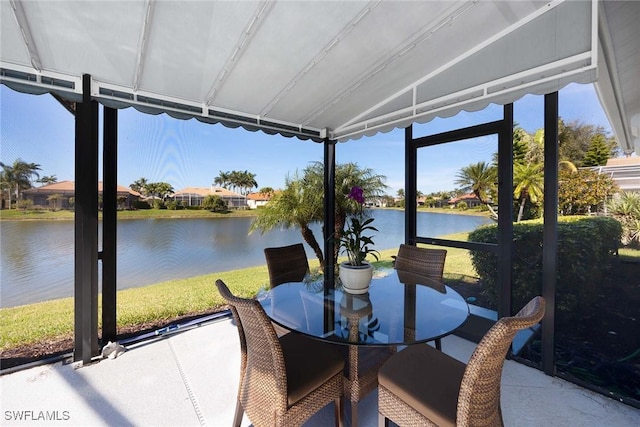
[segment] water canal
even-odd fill
[[[263,235],[258,232],[248,234],[251,218],[242,217],[208,219],[147,219],[118,221],[117,277],[119,289],[144,286],[168,280],[189,277],[265,264],[263,249],[270,246],[278,246],[301,242],[302,238],[298,230],[274,230]],[[74,221],[0,221],[0,307],[9,307],[73,295],[74,253]],[[491,221],[484,217],[450,214],[418,213],[418,234],[433,237],[472,230]],[[396,210],[371,210],[378,232],[373,240],[378,250],[398,247],[404,240],[404,212]],[[313,230],[317,239],[321,241],[320,225],[313,225]],[[315,258],[311,250],[307,247],[309,259]]]

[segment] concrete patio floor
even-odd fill
[[[61,362],[38,366],[0,376],[1,425],[96,426],[100,425],[119,426],[230,426],[233,418],[239,371],[239,348],[237,331],[231,319],[225,318],[188,330],[128,346],[128,351],[114,359],[107,359],[78,369],[74,364]],[[506,426],[639,426],[640,411],[557,378],[548,377],[539,371],[512,361],[506,361],[502,382],[502,404]],[[466,363],[475,344],[454,336],[443,339],[443,350]],[[359,404],[361,426],[377,426],[377,393],[373,392]],[[330,404],[310,420],[305,426],[332,426],[333,409]],[[242,425],[249,426],[250,422],[245,416]],[[349,419],[347,404],[345,416]]]

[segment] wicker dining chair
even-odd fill
[[[397,256],[395,258],[394,266],[396,269],[414,272],[432,279],[438,281],[442,280],[445,261],[447,253],[446,249],[433,249],[401,244],[399,248]]]
[[[410,346],[390,359],[379,371],[379,426],[387,426],[389,419],[400,426],[453,426],[464,427],[487,426],[502,426],[503,422],[500,404],[500,384],[505,357],[513,339],[518,331],[536,325],[544,316],[545,302],[542,297],[535,297],[514,316],[501,318],[485,335],[476,348],[467,365],[429,346],[423,345]]]
[[[401,244],[397,255],[394,259],[394,268],[400,271],[404,271],[416,273],[438,282],[442,282],[445,261],[447,253],[446,249],[436,249],[426,248],[403,244]],[[435,340],[436,349],[441,350],[441,341],[439,338]]]
[[[240,384],[233,427],[239,426],[244,411],[255,427],[270,426],[299,426],[325,406],[333,401],[335,406],[335,425],[342,426],[343,415],[342,404],[344,359],[335,346],[297,334],[291,333],[279,338],[264,310],[258,301],[234,296],[223,281],[217,280],[216,285],[221,295],[230,307],[237,323],[241,346],[241,363]]]
[[[288,246],[265,248],[264,252],[267,263],[271,288],[283,283],[290,282],[299,282],[303,280],[305,276],[309,271],[309,266],[303,243],[299,243]]]

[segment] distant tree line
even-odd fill
[[[39,164],[26,162],[18,158],[11,164],[0,162],[0,167],[2,167],[2,171],[0,171],[0,187],[7,196],[8,204],[10,210],[15,199],[16,206],[20,206],[23,191],[33,187],[32,180],[34,176],[40,178],[38,171],[42,170]],[[56,180],[55,176],[42,177],[48,182]]]

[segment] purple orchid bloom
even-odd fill
[[[364,204],[365,200],[364,199],[363,190],[362,188],[358,186],[353,186],[348,196],[350,198],[354,200],[358,203],[360,204]]]

